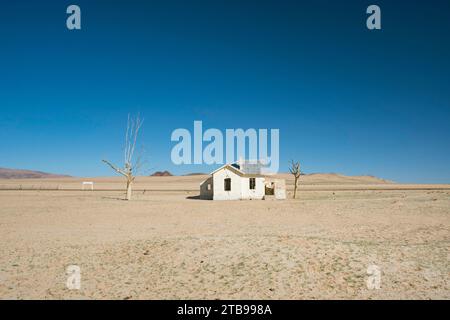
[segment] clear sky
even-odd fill
[[[280,171],[286,171],[289,159],[300,160],[304,172],[336,172],[351,175],[369,174],[401,182],[450,183],[450,1],[249,1],[245,0],[121,1],[2,1],[0,18],[0,167],[31,169],[80,176],[114,175],[111,169],[100,162],[104,157],[118,163],[122,158],[122,146],[127,114],[139,112],[145,119],[141,140],[146,150],[149,171],[168,170],[176,174],[213,170],[207,166],[175,166],[170,160],[170,152],[175,143],[170,141],[171,132],[178,127],[192,129],[194,120],[202,120],[204,128],[280,128]],[[380,5],[382,13],[382,30],[370,31],[366,28],[366,7],[371,4]],[[71,4],[80,5],[82,14],[82,30],[70,31],[66,28],[66,7]]]

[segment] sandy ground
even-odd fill
[[[25,180],[0,180],[0,288],[0,299],[25,299],[273,299],[450,299],[450,185],[398,185],[368,177],[349,178],[336,175],[303,176],[298,199],[282,201],[242,201],[222,202],[196,200],[197,188],[203,177],[160,177],[139,179],[136,184],[135,201],[123,202],[123,192],[114,190],[123,188],[120,178],[95,178],[95,188],[102,191],[78,191],[81,179]],[[81,267],[81,290],[67,290],[65,269],[69,264]],[[381,271],[381,289],[369,290],[366,285],[368,265],[377,265]],[[56,188],[60,190],[4,190],[32,188]]]

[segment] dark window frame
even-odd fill
[[[224,190],[227,191],[231,191],[231,178],[225,178],[224,181]]]
[[[255,190],[256,188],[256,178],[249,178],[249,189],[251,190]]]

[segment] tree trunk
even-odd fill
[[[296,177],[295,176],[294,183],[294,193],[293,197],[295,200],[296,196],[297,186],[297,182],[298,178]]]
[[[127,189],[126,200],[131,200],[132,192],[132,181],[127,181]]]

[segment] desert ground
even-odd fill
[[[240,201],[222,202],[197,199],[199,184],[206,176],[137,178],[133,201],[124,201],[124,181],[120,178],[0,179],[0,299],[450,299],[450,185],[404,185],[369,177],[348,177],[331,174],[301,176],[297,200],[292,198],[293,181],[288,174],[288,199],[283,201]],[[81,271],[81,290],[69,290],[66,286],[66,267],[77,264]],[[367,267],[375,264],[381,271],[381,288],[369,290],[366,284],[368,278]],[[95,181],[95,191],[81,191],[81,181]]]

